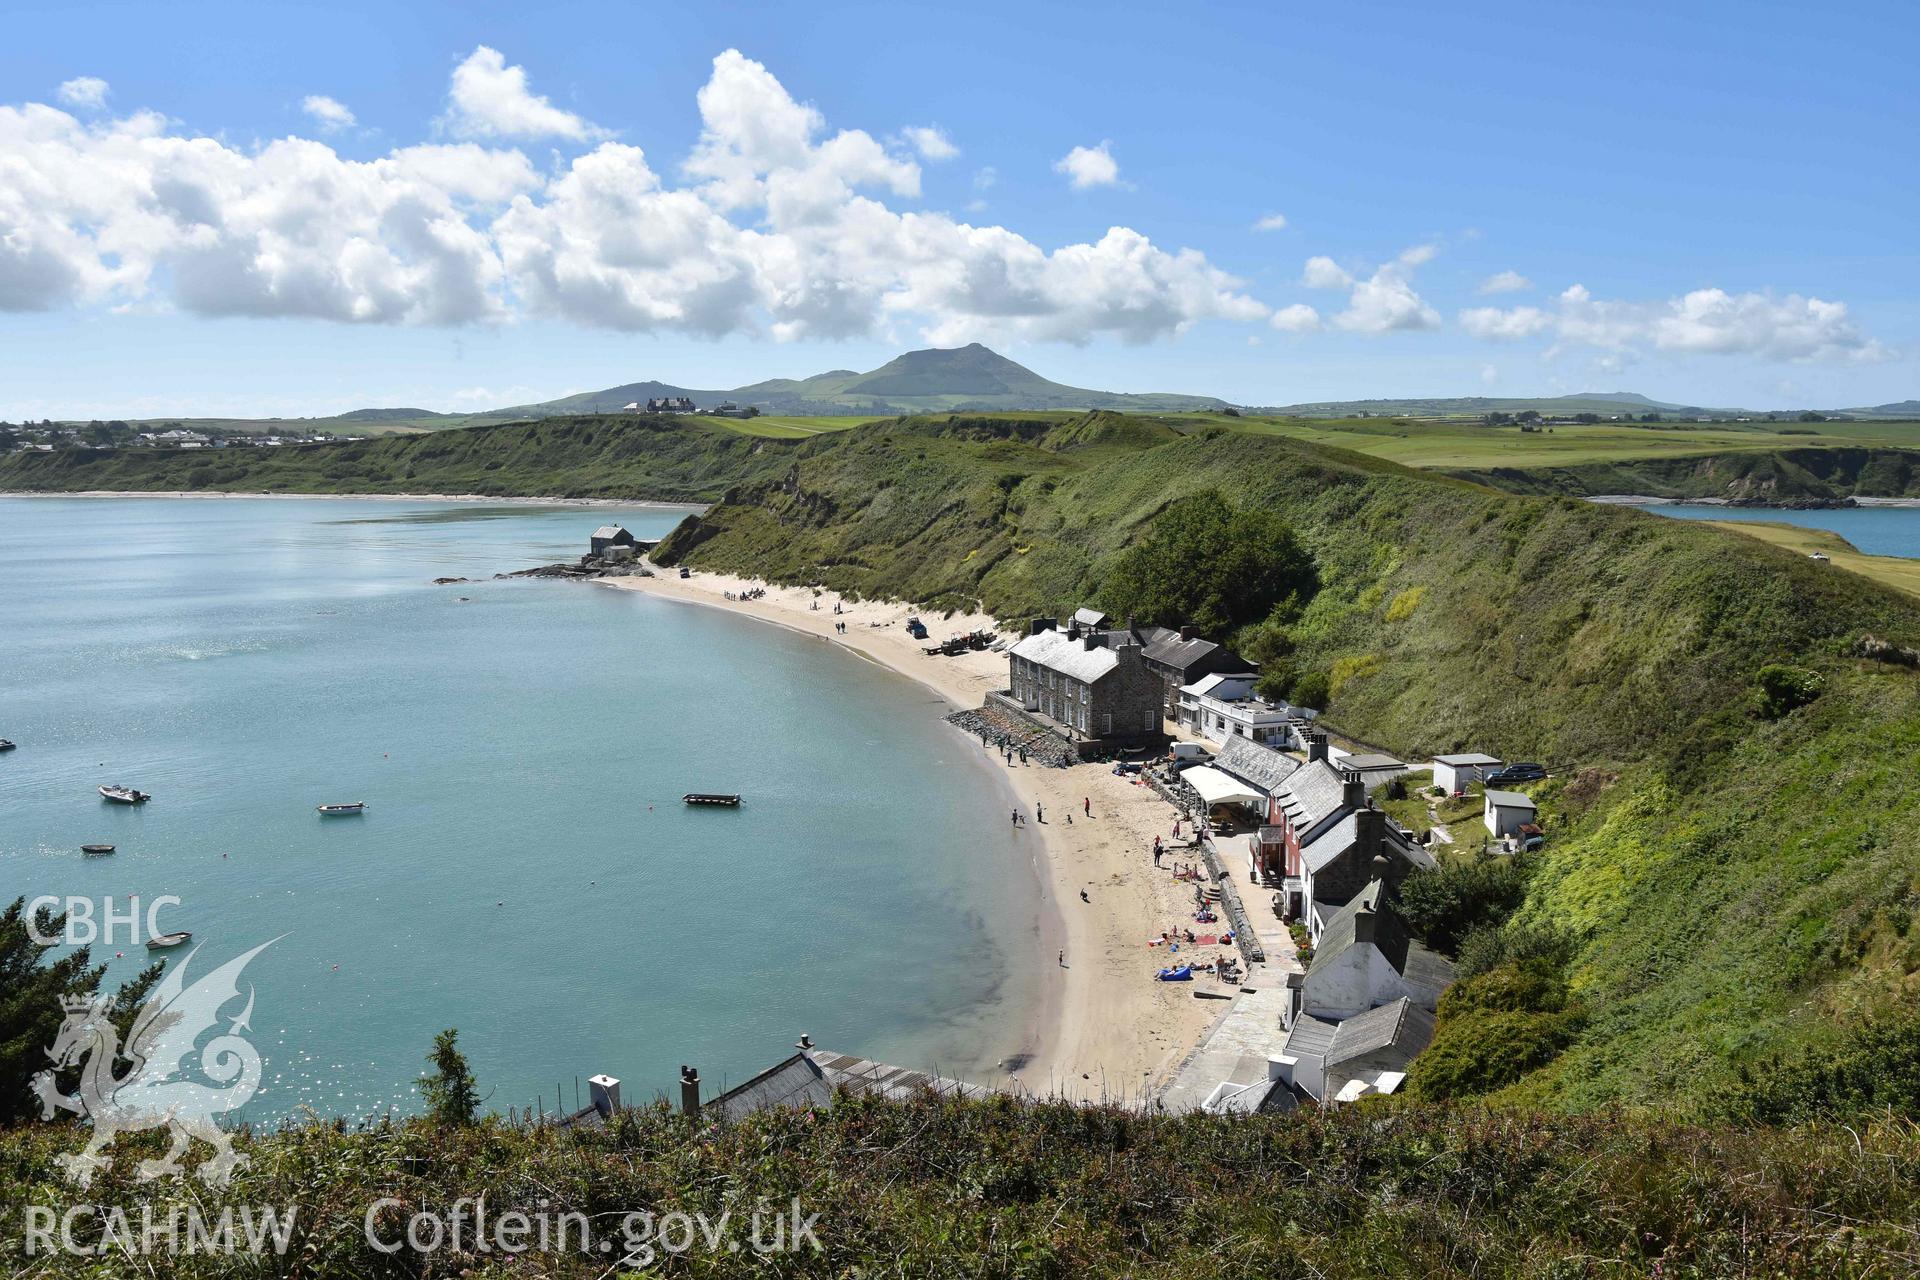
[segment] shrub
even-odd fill
[[[1781,664],[1770,664],[1760,668],[1755,675],[1754,711],[1761,719],[1772,720],[1778,719],[1817,698],[1824,688],[1824,679],[1819,673]]]
[[[1524,856],[1511,858],[1482,855],[1467,863],[1451,865],[1433,871],[1415,871],[1400,884],[1400,911],[1416,935],[1428,945],[1449,955],[1458,955],[1463,942],[1474,932],[1493,929],[1503,923],[1523,902],[1531,864]]]
[[[1110,614],[1133,617],[1143,623],[1177,626],[1189,622],[1210,633],[1221,634],[1269,617],[1277,606],[1309,597],[1316,586],[1313,562],[1286,522],[1272,511],[1231,507],[1217,492],[1208,491],[1175,501],[1160,514],[1147,537],[1114,558],[1100,594]]]

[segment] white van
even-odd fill
[[[1172,745],[1170,753],[1173,759],[1180,762],[1196,762],[1210,760],[1213,756],[1202,744],[1190,742],[1177,742]]]

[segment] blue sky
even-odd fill
[[[1192,391],[1253,403],[1407,395],[1536,394],[1615,388],[1703,404],[1845,406],[1920,396],[1920,96],[1909,63],[1920,19],[1913,4],[1858,3],[1841,12],[1775,4],[1148,5],[387,5],[13,5],[0,58],[0,315],[0,418],[220,413],[299,415],[384,403],[474,409],[648,378],[704,387],[876,365],[905,348],[980,339],[1060,381],[1114,389]]]

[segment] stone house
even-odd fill
[[[1140,645],[1129,633],[1084,629],[1074,624],[1062,633],[1051,619],[1035,619],[1030,634],[1009,650],[1009,688],[1012,700],[1072,741],[1135,741],[1162,736],[1160,678],[1147,668]]]
[[[605,557],[609,548],[615,547],[635,548],[636,540],[632,534],[623,527],[614,525],[601,526],[590,537],[590,556],[597,559]]]

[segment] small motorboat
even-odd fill
[[[363,814],[367,807],[364,802],[322,804],[317,806],[317,811],[322,817],[341,816]]]
[[[148,949],[155,950],[175,948],[184,944],[191,940],[192,934],[186,931],[180,931],[155,936],[147,941],[146,945]]]
[[[741,796],[737,794],[707,793],[688,793],[683,796],[683,802],[689,805],[701,805],[731,807],[738,807],[741,802]]]
[[[150,794],[128,787],[116,785],[101,785],[98,789],[100,795],[108,801],[132,805],[144,803],[152,798]]]
[[[116,846],[110,843],[91,843],[81,845],[81,851],[88,856],[102,856],[111,854],[115,852]]]
[[[4,752],[14,750],[17,744],[10,740],[4,739],[0,739],[0,752]]]

